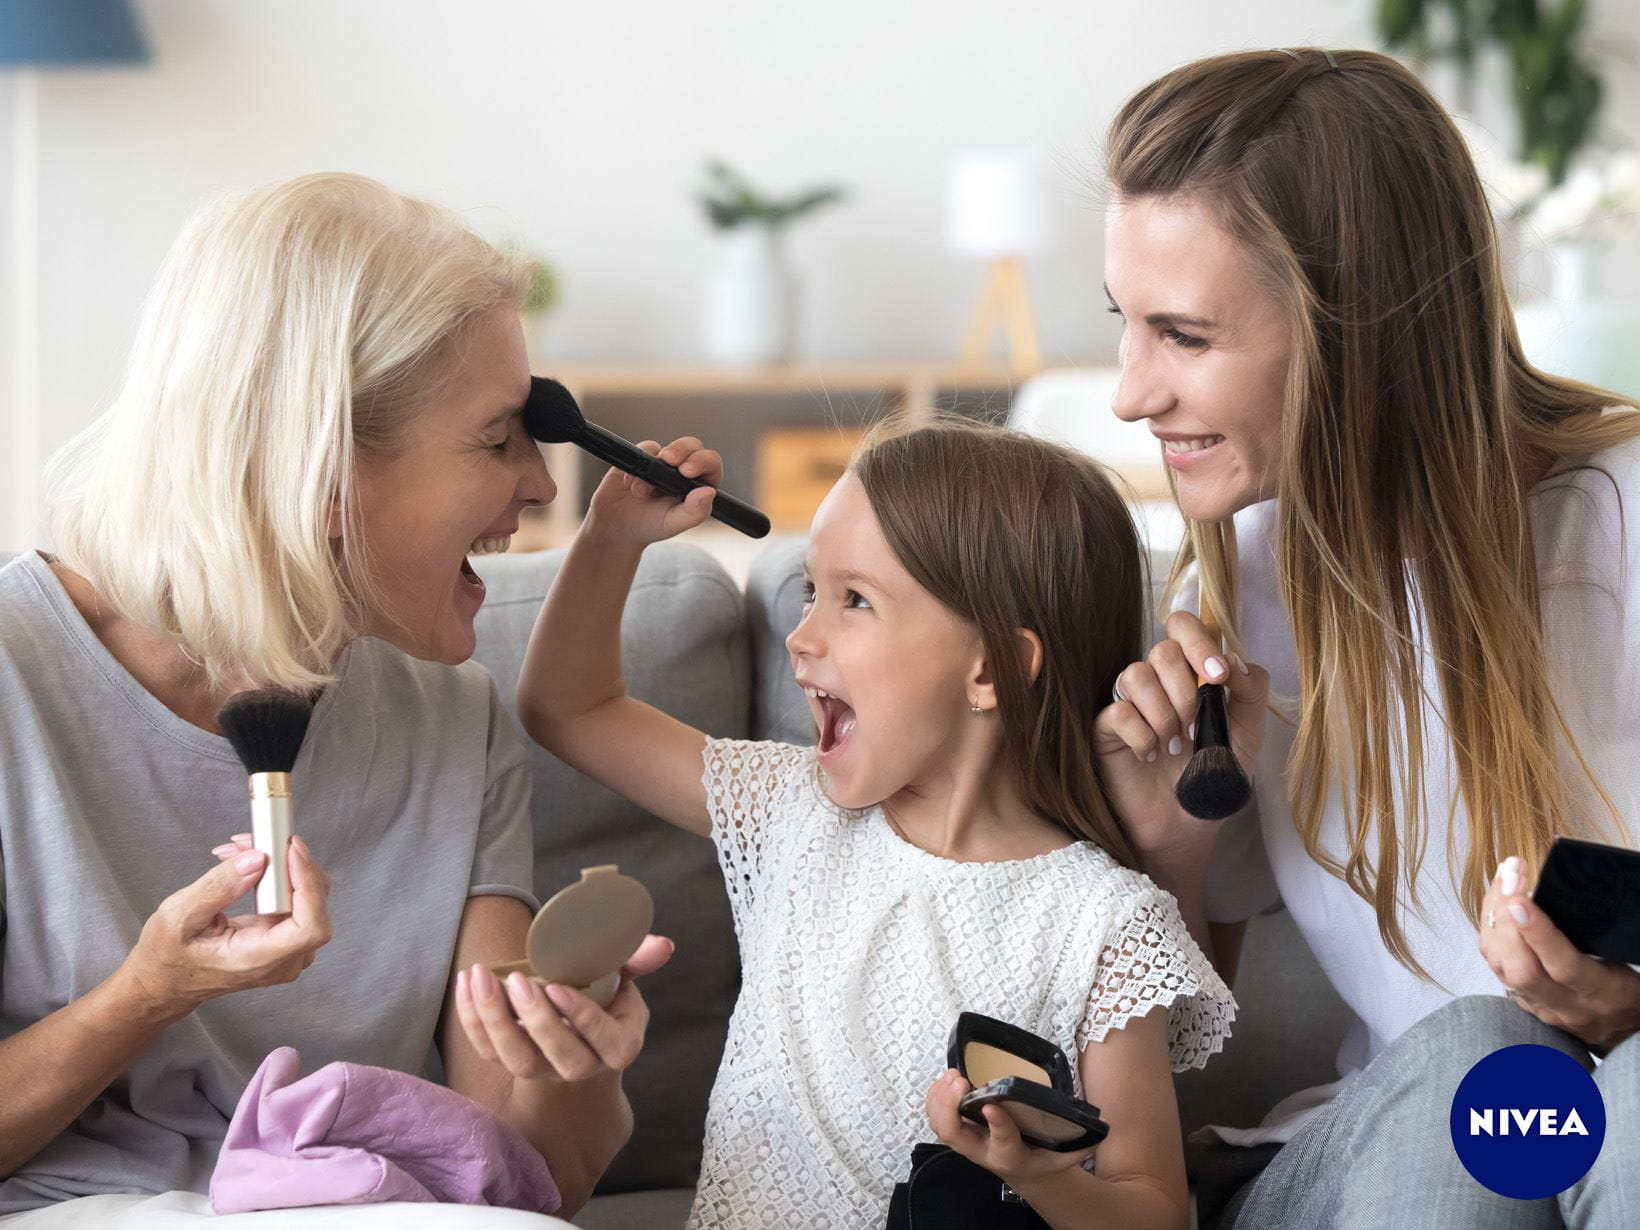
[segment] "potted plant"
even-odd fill
[[[706,278],[703,308],[703,338],[706,355],[714,361],[738,365],[787,361],[792,356],[795,313],[795,287],[780,242],[786,225],[844,197],[843,189],[834,185],[818,186],[781,199],[761,192],[722,161],[712,161],[705,167],[706,183],[697,195],[708,221],[718,233],[718,251]]]
[[[561,297],[561,284],[556,268],[542,253],[529,247],[517,239],[508,239],[501,242],[502,247],[527,258],[533,267],[532,280],[524,301],[520,307],[520,314],[532,368],[544,353],[545,320],[557,306]]]

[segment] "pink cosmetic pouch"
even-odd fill
[[[560,1206],[560,1194],[543,1158],[518,1131],[470,1099],[450,1089],[398,1071],[337,1061],[298,1080],[300,1056],[293,1048],[280,1047],[265,1058],[236,1107],[210,1183],[211,1206],[218,1215],[281,1208],[397,1201],[459,1203],[553,1213]]]

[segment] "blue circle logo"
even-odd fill
[[[1599,1154],[1605,1134],[1606,1114],[1600,1091],[1588,1072],[1568,1054],[1547,1046],[1528,1044],[1505,1047],[1486,1056],[1473,1066],[1458,1087],[1451,1105],[1450,1130],[1457,1155],[1471,1176],[1493,1192],[1528,1201],[1556,1195],[1583,1178]]]

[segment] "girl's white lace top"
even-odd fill
[[[923,1110],[926,1091],[945,1066],[947,1036],[960,1011],[973,1010],[1013,1023],[1059,1044],[1074,1059],[1085,1045],[1160,1005],[1169,1005],[1169,1042],[1174,1071],[1200,1066],[1221,1047],[1236,1009],[1231,994],[1189,936],[1173,897],[1087,841],[1026,860],[960,863],[929,854],[897,837],[879,808],[850,812],[831,803],[822,789],[814,749],[776,743],[709,740],[703,758],[712,829],[741,947],[743,982],[709,1107],[702,1171],[689,1227],[867,1227],[883,1225],[893,1185],[907,1175],[913,1145],[934,1139]]]

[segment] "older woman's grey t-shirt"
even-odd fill
[[[300,1050],[304,1073],[338,1059],[423,1074],[439,1018],[464,904],[473,895],[506,894],[534,908],[528,769],[521,740],[488,674],[475,664],[452,667],[415,661],[382,641],[354,641],[318,704],[295,771],[296,826],[330,874],[333,938],[296,982],[215,998],[174,1026],[59,1137],[0,1184],[0,1214],[88,1194],[205,1189],[229,1118],[248,1079],[270,1049],[289,1044]],[[179,719],[133,679],[91,632],[45,560],[31,552],[0,570],[0,1038],[9,1037],[90,990],[119,967],[159,902],[213,866],[212,847],[249,828],[246,774],[227,741]]]

